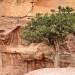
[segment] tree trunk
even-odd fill
[[[54,58],[55,56],[54,61],[54,66],[55,68],[59,68],[60,66],[59,53],[59,43],[57,41],[55,44],[55,54]]]

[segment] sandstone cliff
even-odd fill
[[[0,75],[24,75],[24,73],[26,73],[32,70],[46,67],[53,67],[53,62],[52,58],[50,58],[52,55],[52,51],[49,51],[53,49],[49,47],[44,45],[43,46],[39,45],[41,47],[38,47],[38,45],[32,45],[28,47],[24,47],[19,45],[20,38],[19,35],[19,28],[17,28],[18,25],[21,26],[25,24],[28,20],[37,13],[39,12],[42,13],[50,13],[50,9],[56,9],[59,5],[66,6],[70,6],[74,8],[75,10],[75,0],[21,0],[18,2],[17,2],[18,0],[0,0]],[[75,61],[74,63],[75,57],[75,45],[74,47],[75,41],[70,41],[73,38],[75,38],[75,36],[71,35],[70,34],[70,38],[68,37],[69,39],[67,43],[68,43],[67,46],[68,46],[68,50],[70,54],[64,53],[66,54],[61,53],[60,56],[61,54],[61,59],[62,59],[64,60],[60,60],[61,64],[60,66],[63,67],[75,67]],[[49,55],[48,53],[50,52],[51,54]],[[34,56],[33,54],[34,52]]]
[[[64,6],[70,6],[74,8],[75,10],[75,0],[1,0],[0,3],[0,15],[3,16],[1,15],[6,16],[10,16],[21,17],[29,15],[27,16],[33,16],[37,13],[39,12],[42,13],[50,13],[51,8],[52,9],[56,9],[59,5]]]

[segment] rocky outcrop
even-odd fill
[[[63,0],[21,0],[18,2],[17,2],[18,0],[0,0],[0,11],[1,9],[0,14],[0,75],[24,75],[26,73],[36,69],[44,68],[49,67],[49,68],[54,67],[53,58],[53,50],[55,50],[51,47],[53,46],[49,46],[46,44],[35,44],[28,46],[23,46],[21,43],[22,39],[21,41],[19,34],[20,34],[19,27],[17,26],[21,26],[27,23],[35,14],[39,12],[40,13],[50,13],[50,9],[56,9],[59,5],[66,6],[71,6],[75,8],[75,1],[73,0],[68,0],[70,1],[66,0],[67,1]],[[64,67],[75,67],[75,61],[74,63],[75,57],[75,45],[74,47],[75,42],[73,41],[68,40],[68,42],[66,44],[68,48],[67,48],[69,53],[63,52],[62,50],[64,49],[61,49],[62,52],[60,54],[60,61],[61,65],[59,66]],[[72,35],[70,35],[70,37],[71,39],[71,36],[73,36],[72,38],[75,38],[75,36]]]
[[[53,49],[48,46],[45,44],[34,44],[26,47],[24,46],[19,46],[21,45],[14,47],[9,47],[11,46],[7,47],[6,47],[5,51],[0,52],[1,56],[0,54],[1,57],[0,60],[1,64],[0,62],[1,67],[0,67],[2,70],[2,74],[5,75],[22,75],[29,72],[33,70],[42,68],[51,67],[52,68],[53,67],[53,63],[51,55],[52,57],[53,53]]]
[[[48,45],[43,43],[39,44],[33,44],[28,46],[24,46],[20,43],[19,43],[21,39],[20,39],[19,35],[20,33],[18,25],[19,26],[20,26],[26,23],[26,22],[31,19],[27,19],[31,17],[19,18],[17,19],[20,21],[16,21],[17,18],[13,17],[0,17],[0,35],[1,35],[0,37],[0,73],[3,73],[0,75],[4,74],[2,75],[24,75],[24,74],[36,69],[46,68],[50,68],[54,67],[53,59],[54,55],[53,52],[54,50],[52,46],[48,46]],[[67,42],[68,50],[68,51],[70,54],[65,53],[64,55],[64,53],[62,49],[61,48],[60,59],[61,67],[74,67],[75,65],[74,58],[75,56],[73,54],[74,52],[70,50],[69,46],[71,45],[69,43],[73,43],[73,40],[72,42],[69,40],[73,37],[75,36],[71,35],[70,34],[70,38],[68,36],[69,41],[68,39],[69,42]],[[2,36],[3,34],[3,37],[1,37]]]

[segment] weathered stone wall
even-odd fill
[[[7,35],[4,35],[3,39],[4,37],[4,40],[1,40],[0,38],[0,48],[1,50],[0,51],[4,49],[3,48],[5,49],[6,46],[15,46],[19,44],[20,44],[21,41],[20,36],[20,32],[21,28],[19,27],[17,28]]]
[[[5,36],[9,38],[8,39],[4,41],[4,43],[5,45],[14,46],[18,45],[20,42],[20,29],[22,29],[18,27],[18,28],[13,31],[7,36]]]
[[[6,39],[2,41],[1,39],[0,44],[0,75],[24,75],[24,74],[36,69],[38,69],[46,67],[53,67],[53,62],[52,61],[48,59],[36,60],[32,59],[34,60],[25,60],[22,56],[22,54],[16,53],[11,53],[11,51],[10,47],[14,47],[18,45],[21,41],[20,42],[21,38],[20,40],[20,34],[19,36],[20,32],[21,27],[20,29],[18,28],[14,30],[7,36],[6,35],[7,38]],[[7,52],[8,50],[6,49],[9,49],[9,52]]]
[[[5,52],[7,53],[1,53],[0,56],[0,69],[1,67],[0,72],[1,74],[0,75],[23,75],[29,72],[37,69],[46,68],[53,68],[54,66],[52,65],[54,65],[52,60],[46,59],[42,58],[44,59],[38,60],[33,60],[35,59],[31,60],[27,60],[22,57],[21,54],[15,53],[9,53]],[[69,66],[69,63],[61,63],[61,67],[64,67],[62,66],[67,67]]]
[[[10,16],[17,17],[32,16],[33,16],[37,13],[39,12],[42,13],[46,13],[48,12],[49,14],[51,8],[52,9],[56,9],[59,5],[66,6],[73,6],[71,7],[75,8],[75,0],[34,0],[33,4],[32,3],[33,0],[28,0],[20,1],[22,2],[18,4],[17,5],[16,0],[3,0],[3,1],[1,0],[0,3],[0,16],[7,16],[12,17]],[[15,54],[11,53],[2,53],[0,52],[0,75],[24,75],[24,73],[26,73],[35,69],[43,68],[44,67],[48,67],[46,68],[51,67],[53,67],[53,63],[52,61],[47,59],[37,60],[33,60],[29,61],[22,58],[20,54],[16,54],[15,52]],[[18,36],[19,34],[18,35],[18,30],[17,30],[15,31],[8,36],[11,37],[7,40],[6,40],[4,44],[3,43],[0,42],[0,43],[2,46],[0,47],[0,51],[2,50],[4,46],[5,43],[7,45],[16,46],[19,42],[20,41]],[[20,25],[23,25],[24,24],[26,19],[22,18],[21,19],[19,22],[21,21],[23,24]],[[68,67],[69,64],[65,63]],[[62,63],[62,68],[64,64],[64,63]],[[3,21],[3,23],[5,22],[7,21]],[[14,22],[16,20],[15,18]]]
[[[21,56],[20,54],[16,54],[15,52],[15,54],[7,53],[2,53],[2,58],[0,58],[1,61],[2,59],[1,63],[2,61],[2,65],[0,62],[0,64],[2,67],[2,75],[24,75],[24,74],[36,69],[37,69],[48,67],[46,68],[50,67],[53,67],[53,62],[52,61],[47,59],[37,60],[24,60]]]

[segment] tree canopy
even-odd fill
[[[24,30],[21,36],[22,38],[27,40],[31,42],[31,43],[34,42],[43,42],[41,41],[51,42],[52,39],[53,41],[57,39],[62,40],[69,34],[75,32],[75,14],[74,9],[68,6],[67,7],[63,7],[59,6],[58,9],[58,11],[56,11],[53,9],[51,10],[51,14],[39,14],[41,13],[35,14],[37,15],[26,24],[28,25],[24,27]]]
[[[60,48],[59,50],[60,46],[59,48],[60,44],[60,41],[64,42],[62,41],[64,41],[66,36],[71,33],[74,33],[75,31],[75,13],[73,8],[66,6],[68,7],[63,7],[59,6],[58,9],[58,11],[56,11],[53,9],[51,10],[51,14],[39,14],[41,13],[35,14],[37,15],[26,24],[28,25],[24,27],[24,30],[21,36],[22,38],[27,40],[32,43],[32,42],[36,42],[40,43],[40,42],[44,41],[52,45],[53,45],[54,49],[55,49],[54,54],[55,58],[54,56],[54,67],[59,67],[60,63],[60,57],[59,59],[60,55],[60,50],[59,52]]]

